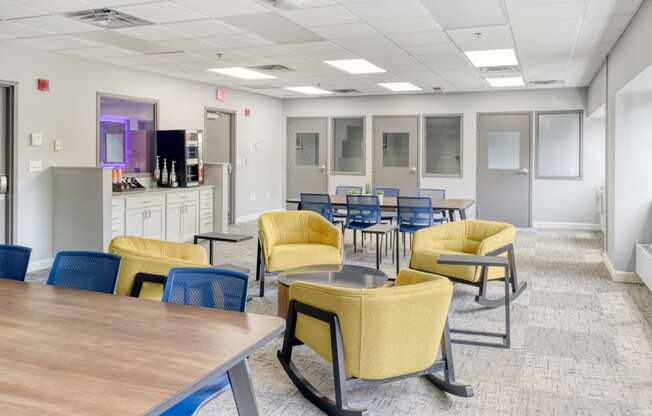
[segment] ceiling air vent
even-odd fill
[[[432,89],[434,93],[443,94],[444,92],[442,88],[440,87],[433,87]]]
[[[152,24],[151,22],[123,13],[108,8],[104,8],[68,13],[64,14],[65,16],[78,21],[100,27],[110,29],[148,25]]]
[[[350,89],[332,89],[331,91],[335,93],[347,94],[356,93],[360,93],[362,92],[356,89],[348,88]]]
[[[508,73],[519,72],[520,70],[518,66],[514,65],[515,66],[495,66],[479,68],[482,73],[489,74],[504,73]]]
[[[562,84],[563,82],[560,80],[534,80],[529,82],[530,85],[541,86],[546,86]]]
[[[294,72],[295,70],[280,64],[268,64],[270,65],[266,65],[254,66],[248,68],[254,70],[259,71],[275,71]]]

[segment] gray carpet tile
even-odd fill
[[[372,415],[444,415],[585,416],[637,416],[652,415],[652,294],[645,286],[612,282],[602,262],[600,234],[596,232],[518,229],[516,247],[519,278],[528,282],[528,289],[512,304],[512,348],[508,350],[458,345],[453,346],[458,380],[474,387],[475,397],[464,399],[444,394],[422,378],[354,390],[349,394],[352,406],[367,407]],[[250,357],[252,375],[261,414],[272,416],[315,415],[322,414],[298,393],[277,362],[276,351],[281,345],[280,338]],[[457,284],[450,316],[450,326],[501,332],[504,328],[504,308],[488,310],[473,302],[477,289]],[[256,239],[237,244],[217,243],[215,264],[230,264],[250,269],[252,294],[257,294],[258,285],[255,281]],[[299,347],[294,356],[298,367],[323,393],[332,394],[332,374],[328,365],[305,347]],[[352,233],[346,232],[345,259],[347,263],[373,266],[375,262],[375,241],[368,241],[360,252],[353,254]],[[247,307],[249,312],[271,314],[276,312],[275,277],[269,276],[265,298],[254,297]],[[237,415],[231,394],[227,392],[209,403],[200,411],[199,416]],[[257,230],[255,222],[234,225],[230,231],[256,236]],[[384,258],[381,269],[393,278],[396,270],[390,258]],[[499,296],[502,290],[501,283],[493,283],[488,294]],[[30,280],[45,281],[47,273],[39,272],[29,276]],[[407,266],[408,257],[401,257],[401,267]]]

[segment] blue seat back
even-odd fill
[[[165,302],[214,308],[232,311],[244,312],[246,303],[248,284],[248,276],[243,273],[224,269],[204,268],[174,268],[169,271],[162,300]]]
[[[301,202],[300,204],[301,210],[306,210],[313,211],[321,215],[325,218],[330,222],[334,221],[333,220],[333,210],[330,198],[331,197],[327,194],[300,193],[300,198]]]
[[[0,278],[22,281],[24,281],[26,276],[28,266],[31,253],[31,248],[20,246],[0,244]]]
[[[375,194],[380,191],[383,192],[383,196],[392,197],[398,197],[400,194],[400,189],[398,188],[386,187],[376,187],[373,189],[373,193]]]
[[[103,293],[113,294],[116,286],[120,263],[120,257],[111,254],[95,252],[77,251],[64,251],[57,254],[46,284],[54,286],[93,291]]]
[[[446,193],[445,189],[427,188],[419,188],[417,191],[417,196],[422,197],[428,197],[436,199],[446,199]]]
[[[360,186],[337,186],[336,189],[336,195],[347,195],[352,193],[353,192],[357,192],[358,196],[362,194],[362,187]]]
[[[347,195],[347,212],[346,225],[349,226],[353,224],[362,225],[371,225],[380,223],[381,219],[381,213],[379,199],[376,195],[371,196]]]
[[[399,229],[412,232],[422,228],[431,227],[433,223],[432,208],[432,201],[430,197],[397,197],[397,210]]]

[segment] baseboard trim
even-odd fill
[[[276,209],[268,210],[263,212],[242,216],[240,216],[236,218],[236,223],[240,223],[257,220],[260,216],[261,215],[267,212],[273,212],[284,211],[284,209],[280,208]]]
[[[32,261],[29,262],[27,271],[30,272],[47,269],[51,267],[55,259],[51,258],[47,258],[49,259],[44,259]]]
[[[644,284],[640,278],[636,273],[632,272],[616,271],[606,253],[602,253],[603,261],[609,273],[612,280],[616,282],[625,283]]]
[[[533,228],[548,229],[578,230],[583,230],[600,231],[601,229],[600,224],[584,223],[553,222],[532,222]]]

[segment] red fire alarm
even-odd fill
[[[246,108],[245,107],[244,112],[245,117],[249,117],[251,114],[251,110],[248,108]]]
[[[37,87],[39,91],[49,91],[49,80],[45,79],[38,79],[37,82]]]
[[[227,101],[228,97],[227,89],[219,88],[217,90],[217,99],[220,101]]]

